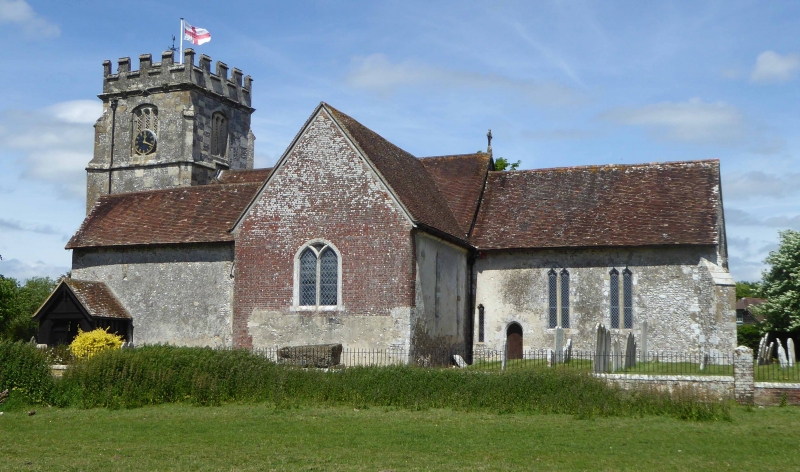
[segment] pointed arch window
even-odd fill
[[[212,116],[211,137],[211,152],[212,156],[225,157],[227,148],[228,134],[228,128],[227,119],[223,113],[219,112],[215,112]]]
[[[341,267],[339,254],[332,245],[322,242],[314,242],[306,246],[300,251],[296,260],[296,268],[297,280],[295,296],[297,306],[312,308],[339,306],[341,297],[340,284]]]
[[[624,329],[630,329],[633,327],[633,315],[632,292],[632,273],[627,267],[623,272],[623,301],[624,323]]]
[[[610,315],[610,325],[612,329],[618,329],[620,324],[619,285],[619,273],[615,268],[610,271],[609,301]]]
[[[554,269],[548,270],[548,327],[552,329],[557,327],[570,328],[570,323],[569,278],[569,273],[565,268],[558,272]]]

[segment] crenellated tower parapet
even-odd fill
[[[199,185],[212,182],[220,170],[252,169],[254,156],[254,137],[250,129],[252,106],[252,79],[236,68],[230,69],[224,62],[216,62],[215,71],[211,71],[211,58],[201,54],[196,65],[193,49],[185,49],[183,64],[175,63],[173,51],[163,52],[160,62],[153,62],[151,54],[139,55],[139,70],[132,70],[130,57],[118,59],[116,74],[112,72],[112,61],[103,61],[103,93],[97,96],[103,101],[104,112],[95,125],[95,141],[94,156],[87,166],[87,212],[99,196],[105,194]]]
[[[164,51],[160,62],[153,62],[150,54],[139,55],[139,70],[131,70],[131,61],[129,57],[119,58],[116,73],[112,73],[112,62],[108,60],[103,62],[104,74],[102,99],[107,97],[130,94],[160,92],[184,89],[188,87],[194,87],[245,107],[251,107],[252,77],[243,75],[242,71],[236,68],[232,69],[229,77],[229,68],[224,62],[216,61],[215,73],[211,71],[211,58],[203,53],[199,57],[198,65],[194,64],[195,51],[189,48],[185,50],[183,64],[174,62],[174,55],[172,51]]]

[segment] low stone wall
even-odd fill
[[[784,398],[787,405],[800,405],[800,383],[768,382],[755,382],[753,398],[755,404],[768,406],[773,405],[782,405]]]
[[[604,378],[610,383],[617,385],[624,389],[652,388],[656,390],[672,392],[681,389],[690,389],[712,398],[729,399],[734,398],[734,376],[700,376],[666,375],[612,374],[593,374],[599,378]]]
[[[66,370],[68,366],[67,365],[63,365],[53,364],[55,365],[50,365],[50,370],[53,377],[57,378],[61,378]]]

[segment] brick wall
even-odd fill
[[[371,339],[373,348],[408,343],[410,315],[414,302],[413,284],[415,279],[411,224],[366,162],[359,156],[324,110],[320,110],[301,134],[264,191],[238,229],[236,248],[235,304],[233,325],[234,345],[242,347],[257,347],[336,342],[355,347]],[[299,311],[293,307],[294,261],[299,249],[310,240],[319,238],[332,243],[341,253],[342,306],[338,310],[316,311]]]

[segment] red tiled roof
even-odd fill
[[[82,281],[65,278],[62,280],[73,292],[90,315],[94,317],[131,319],[131,317],[125,308],[124,308],[105,283],[92,281]]]
[[[572,167],[526,171],[490,172],[483,200],[471,239],[475,246],[481,249],[613,246],[672,245],[681,244],[712,245],[718,242],[718,213],[721,209],[718,160],[651,164]]]
[[[749,297],[744,297],[736,301],[736,310],[748,310],[752,306],[756,306],[766,302],[766,299]]]
[[[401,149],[347,115],[324,103],[326,109],[375,166],[416,222],[443,232],[462,240],[466,240],[466,232],[460,227],[443,196],[439,191],[434,180],[426,170],[421,161],[409,153]]]
[[[272,168],[260,168],[262,169],[242,170],[230,170],[222,172],[218,180],[219,183],[227,184],[240,183],[263,183],[272,172]]]
[[[421,161],[428,172],[433,178],[464,233],[468,233],[473,222],[481,196],[491,157],[488,153],[478,153],[473,154],[442,156],[422,158]]]
[[[229,230],[260,187],[257,183],[242,184],[208,185],[102,196],[67,245],[67,249],[93,247],[234,241]]]

